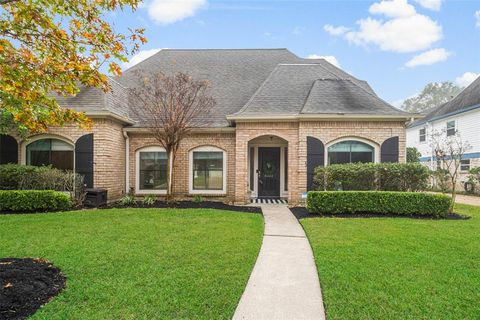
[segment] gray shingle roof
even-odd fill
[[[355,79],[343,78],[333,74],[322,65],[318,64],[280,64],[274,70],[248,103],[235,115],[244,116],[273,115],[325,114],[363,114],[386,115],[407,115],[379,98],[367,87]]]
[[[56,99],[60,106],[70,108],[79,111],[88,113],[109,112],[118,116],[128,118],[129,111],[127,103],[127,89],[115,80],[110,78],[109,81],[111,88],[111,92],[106,93],[99,89],[94,87],[86,87],[82,86],[79,93],[73,97],[56,96]]]
[[[466,88],[450,101],[432,109],[425,117],[419,120],[412,122],[408,127],[414,127],[436,119],[470,110],[472,108],[476,107],[480,107],[480,76],[475,81]]]
[[[138,118],[139,112],[132,112],[132,108],[141,108],[141,105],[128,106],[127,87],[138,86],[137,73],[143,70],[150,72],[161,71],[166,74],[181,72],[187,73],[197,80],[208,80],[211,84],[210,93],[216,101],[215,107],[209,114],[206,123],[209,127],[224,127],[230,125],[225,117],[236,114],[284,114],[317,113],[330,111],[341,112],[356,112],[368,110],[373,113],[384,114],[399,114],[393,108],[377,97],[366,81],[359,80],[322,59],[305,59],[298,57],[286,49],[203,49],[197,50],[165,49],[125,71],[122,77],[111,80],[113,92],[105,94],[96,88],[84,88],[76,97],[65,99],[59,98],[60,104],[77,110],[89,112],[108,111],[121,116],[133,119],[136,127],[149,127],[148,119]],[[322,79],[346,80],[328,86],[320,83]],[[340,93],[334,91],[349,89],[348,93]],[[334,103],[334,99],[343,99],[341,103]],[[323,94],[332,95],[323,97]]]

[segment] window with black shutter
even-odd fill
[[[307,191],[313,190],[314,174],[315,168],[319,166],[324,166],[324,145],[319,139],[309,136],[307,138]]]
[[[381,146],[381,162],[384,163],[398,163],[399,161],[399,138],[400,137],[396,136],[388,139],[383,142]]]
[[[0,164],[14,163],[18,163],[18,144],[16,140],[12,136],[6,135],[0,135]]]
[[[93,188],[94,182],[94,137],[93,133],[82,136],[79,138],[75,144],[75,167],[76,173],[80,174],[84,176],[84,182],[87,188]]]

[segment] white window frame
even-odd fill
[[[468,173],[470,171],[471,167],[471,159],[464,159],[460,160],[460,171],[463,173]],[[467,166],[468,165],[468,169],[463,171],[462,166]],[[462,162],[464,161],[468,161],[468,164],[464,164]]]
[[[34,142],[38,141],[39,140],[50,139],[59,140],[64,142],[72,146],[74,155],[73,158],[73,171],[76,172],[75,153],[76,149],[75,148],[75,142],[72,141],[62,136],[50,134],[42,134],[44,135],[39,135],[31,137],[21,143],[21,156],[20,163],[23,165],[27,165],[27,146]]]
[[[324,160],[324,162],[326,166],[330,165],[328,157],[329,153],[328,148],[340,142],[349,141],[356,141],[364,143],[374,148],[373,153],[374,151],[373,158],[373,163],[380,163],[380,146],[377,144],[369,140],[360,137],[356,137],[355,136],[351,137],[344,137],[331,141],[325,145]]]
[[[136,150],[136,154],[135,157],[136,161],[135,166],[135,193],[141,195],[152,194],[159,195],[163,195],[167,194],[167,190],[158,190],[150,189],[148,190],[140,189],[140,153],[143,152],[166,152],[164,148],[159,146],[149,146],[151,147],[146,147]]]
[[[419,129],[419,143],[426,143],[427,131],[426,127],[424,127]],[[421,131],[424,130],[424,132],[422,135]],[[423,141],[422,139],[423,136]]]
[[[200,194],[203,195],[225,195],[227,192],[227,178],[228,170],[227,163],[228,165],[227,156],[227,152],[224,150],[217,147],[211,146],[202,146],[189,150],[189,162],[188,169],[189,171],[188,176],[189,194],[196,195]],[[222,183],[223,187],[221,190],[201,190],[193,188],[193,152],[222,152],[223,158],[223,179]]]
[[[446,122],[446,135],[447,137],[452,136],[454,136],[457,132],[457,124],[456,120],[451,120]],[[453,128],[454,132],[453,134],[449,134],[448,131],[449,131],[448,124],[453,122],[454,123],[454,127]]]

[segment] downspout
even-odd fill
[[[128,195],[130,191],[129,180],[129,138],[128,134],[124,129],[123,131],[123,135],[125,139],[126,148],[125,149],[125,195]]]

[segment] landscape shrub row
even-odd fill
[[[55,211],[66,210],[72,207],[72,202],[69,196],[65,193],[49,190],[0,190],[0,211],[9,212],[28,212],[51,211]]]
[[[413,192],[362,191],[310,191],[307,196],[307,208],[309,212],[320,214],[386,214],[407,216],[412,215],[419,215],[441,217],[447,217],[452,199],[445,195],[430,194]]]
[[[352,164],[331,165],[324,167],[317,167],[314,175],[315,190],[324,191],[368,190],[391,191],[417,191],[424,190],[428,187],[430,174],[428,168],[418,163],[407,163],[403,164],[397,163],[356,163]]]

